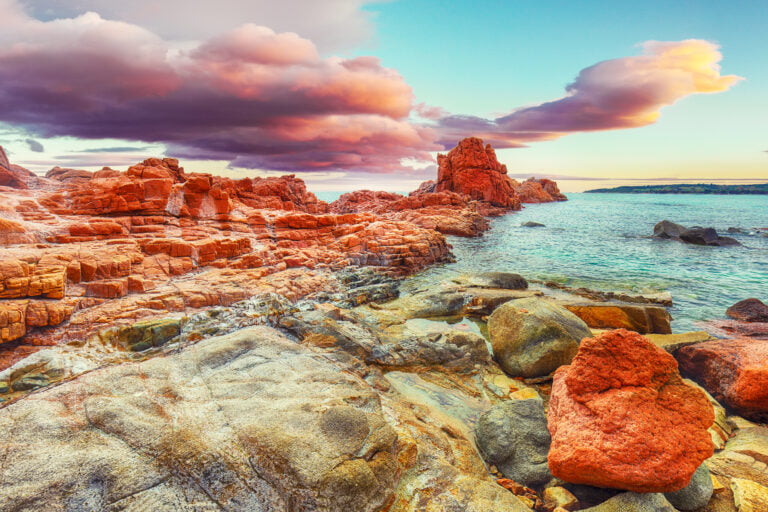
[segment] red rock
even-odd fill
[[[561,193],[557,184],[555,181],[543,178],[536,180],[541,184],[543,189],[551,196],[554,201],[566,201],[567,197]]]
[[[9,187],[19,189],[28,189],[31,185],[35,185],[37,181],[36,175],[30,171],[22,167],[10,163],[2,146],[0,146],[0,186]]]
[[[93,174],[57,168],[34,190],[0,190],[0,214],[0,244],[20,243],[14,247],[3,246],[0,264],[0,310],[5,312],[1,342],[17,340],[18,346],[47,345],[85,338],[112,324],[135,321],[148,316],[231,303],[257,293],[262,279],[291,267],[302,267],[294,281],[282,283],[277,290],[298,297],[302,276],[312,268],[342,268],[351,265],[380,266],[404,274],[450,258],[450,249],[444,237],[433,229],[473,232],[484,228],[485,221],[461,195],[448,192],[428,194],[413,198],[396,195],[386,211],[330,214],[328,205],[306,190],[304,182],[294,176],[235,180],[204,174],[186,174],[173,159],[148,159],[122,172],[106,168]],[[15,360],[17,352],[9,348],[0,361]],[[28,300],[33,296],[57,300]],[[8,211],[14,220],[4,218]]]
[[[93,282],[86,284],[86,294],[88,297],[111,298],[116,298],[125,296],[128,292],[128,280],[102,280]]]
[[[679,374],[674,358],[639,334],[621,329],[583,340],[578,352],[571,365],[561,367],[555,373],[548,416],[548,425],[552,438],[548,462],[554,476],[573,483],[630,490],[636,492],[671,492],[685,487],[698,466],[714,452],[708,430],[714,419],[713,410],[706,396],[699,390],[685,384]]]
[[[87,182],[94,178],[94,175],[90,171],[59,167],[57,166],[48,171],[44,177],[65,183],[80,183]]]
[[[730,339],[705,342],[681,348],[676,354],[682,372],[696,380],[716,398],[743,416],[763,422],[768,421],[768,340]]]
[[[726,312],[727,316],[743,322],[768,322],[768,306],[758,299],[754,298],[749,298],[736,303],[727,309]]]
[[[514,183],[507,175],[506,167],[498,162],[495,152],[490,145],[484,145],[482,140],[474,137],[461,140],[459,144],[445,155],[439,154],[437,158],[438,164],[438,177],[435,192],[448,191],[466,195],[473,199],[487,202],[494,206],[512,209],[521,209],[520,201],[514,187]]]
[[[409,196],[413,196],[428,193],[435,193],[437,184],[434,180],[429,180],[420,184],[418,188],[414,191],[409,194]]]

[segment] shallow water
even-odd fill
[[[484,237],[473,239],[449,237],[458,262],[428,270],[422,277],[428,279],[458,272],[481,271],[507,271],[519,273],[529,279],[545,280],[609,291],[626,291],[640,293],[668,291],[673,295],[673,329],[677,332],[696,329],[699,321],[723,317],[726,308],[741,299],[752,297],[768,300],[768,237],[762,237],[753,228],[768,227],[768,196],[589,194],[569,194],[567,202],[526,206],[523,211],[492,220],[492,228]],[[745,247],[704,247],[649,238],[655,224],[664,218],[687,226],[699,225],[716,228],[720,234],[737,238]],[[528,228],[519,226],[528,220],[546,224],[544,228]],[[751,232],[746,234],[726,234],[728,227],[739,227]]]

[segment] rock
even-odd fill
[[[584,339],[571,365],[562,367],[555,373],[548,415],[548,424],[552,442],[548,461],[553,475],[568,482],[648,493],[676,491],[686,486],[699,465],[714,452],[708,429],[714,421],[713,409],[705,395],[698,390],[685,384],[677,371],[677,364],[671,356],[640,335],[621,329],[604,333],[594,338]]]
[[[681,233],[686,230],[685,226],[680,225],[667,220],[663,220],[654,226],[654,237],[669,239],[678,239]]]
[[[515,188],[518,194],[522,203],[541,203],[557,201],[563,201],[567,200],[566,196],[560,193],[559,189],[554,181],[546,179],[541,179],[529,178]]]
[[[590,327],[597,328],[621,328],[641,333],[671,334],[671,316],[665,308],[657,306],[643,305],[603,304],[567,304],[563,306],[581,319]]]
[[[334,213],[350,213],[373,212],[394,220],[406,220],[424,228],[434,229],[445,234],[471,237],[480,235],[489,228],[489,223],[466,198],[453,192],[425,192],[408,196],[381,191],[362,190],[344,194],[329,206]]]
[[[763,421],[768,420],[768,340],[735,339],[704,342],[682,348],[676,352],[681,371],[697,381],[718,400],[747,418]]]
[[[740,321],[749,322],[768,322],[768,306],[758,299],[754,298],[750,298],[738,302],[727,309],[726,314],[730,317]]]
[[[87,182],[94,178],[94,174],[90,171],[67,168],[56,166],[47,172],[45,176],[46,178],[65,183],[80,183]]]
[[[166,319],[151,320],[135,323],[130,326],[116,329],[114,333],[109,333],[102,335],[102,338],[114,338],[115,344],[122,347],[127,350],[137,352],[164,345],[169,341],[181,333],[181,321],[177,318],[164,318]]]
[[[738,478],[752,481],[768,488],[768,428],[754,425],[750,426],[744,425],[748,421],[740,420],[740,426],[733,436],[728,441],[724,449],[716,453],[707,462],[711,472],[722,480]]]
[[[429,181],[422,182],[417,189],[409,194],[411,196],[419,195],[428,193],[432,193],[436,191],[436,182],[433,180],[427,180]]]
[[[671,334],[645,334],[645,337],[657,346],[664,349],[669,353],[673,355],[682,347],[714,339],[710,334],[704,331],[695,331],[690,332]]]
[[[453,281],[465,286],[483,288],[492,288],[510,290],[524,290],[528,288],[528,282],[523,277],[518,274],[505,272],[487,272],[481,273],[462,275]]]
[[[536,222],[530,221],[528,221],[521,224],[521,227],[546,227],[544,224]]]
[[[393,499],[399,472],[396,451],[397,434],[384,419],[378,397],[364,381],[339,369],[322,356],[283,338],[274,330],[258,327],[202,342],[178,354],[93,371],[64,384],[31,395],[0,410],[0,425],[5,433],[4,471],[0,477],[0,507],[4,510],[112,510],[116,506],[126,509],[151,510],[213,509],[286,511],[291,510],[379,510]],[[12,428],[21,420],[27,429]]]
[[[0,186],[9,187],[19,189],[27,189],[37,184],[37,178],[35,174],[24,168],[10,163],[6,154],[2,146],[0,146]]]
[[[676,512],[675,507],[665,498],[663,494],[655,493],[642,493],[628,492],[619,494],[599,505],[582,510],[582,512]]]
[[[736,478],[732,480],[731,486],[734,496],[734,500],[739,512],[760,512],[768,510],[768,487],[756,483],[749,480]]]
[[[409,338],[375,346],[366,360],[369,364],[375,364],[391,369],[409,369],[416,370],[430,368],[440,368],[448,372],[461,372],[476,371],[490,363],[491,358],[484,338],[476,334],[469,332],[450,331],[445,333],[428,336]]]
[[[495,406],[481,416],[475,429],[475,434],[478,447],[486,462],[497,467],[504,476],[529,487],[542,485],[553,478],[546,463],[550,442],[550,437],[547,430],[542,400],[531,399],[529,400],[509,400]]]
[[[517,210],[521,208],[519,199],[512,181],[507,175],[506,167],[498,162],[495,152],[490,145],[485,145],[481,139],[473,137],[468,137],[459,142],[457,146],[444,155],[440,153],[437,158],[438,166],[437,192],[448,191],[466,195],[473,199],[487,202],[494,206]]]
[[[10,169],[10,163],[6,153],[3,147],[1,145],[0,147],[0,168],[7,169],[5,170]]]
[[[722,237],[718,235],[715,229],[696,226],[688,229],[680,233],[679,238],[684,242],[697,245],[720,246],[742,245],[736,240],[729,237]]]
[[[676,240],[695,245],[714,246],[740,246],[741,244],[736,240],[732,238],[719,236],[714,228],[707,228],[696,226],[690,228],[664,220],[654,226],[654,237],[659,238]]]
[[[688,511],[698,509],[705,506],[711,499],[713,492],[713,485],[709,470],[705,464],[702,464],[694,473],[688,485],[680,490],[672,492],[665,493],[666,498],[677,510]]]
[[[488,320],[488,330],[495,357],[504,371],[513,376],[532,377],[546,375],[562,365],[570,363],[575,354],[582,339],[591,336],[591,332],[585,323],[564,308],[536,298],[529,298],[507,302],[496,309]]]
[[[563,487],[554,486],[545,488],[542,492],[542,496],[545,508],[549,510],[554,510],[559,507],[563,510],[571,511],[579,509],[579,501],[572,493]]]

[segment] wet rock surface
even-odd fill
[[[661,239],[671,239],[694,245],[727,247],[725,246],[739,246],[742,244],[733,238],[720,236],[714,228],[708,227],[695,226],[688,228],[679,224],[664,220],[654,226],[654,237]]]

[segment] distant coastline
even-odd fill
[[[698,184],[681,184],[659,185],[629,186],[622,186],[611,188],[603,188],[588,190],[584,192],[588,193],[623,193],[646,194],[652,193],[657,194],[710,194],[733,195],[768,195],[768,183],[762,184],[734,185]]]

